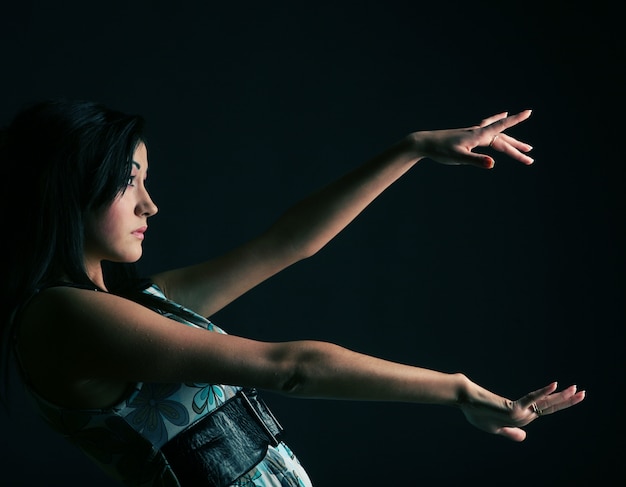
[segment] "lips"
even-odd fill
[[[143,226],[131,232],[134,236],[142,240],[145,238],[144,234],[147,229],[147,226]]]

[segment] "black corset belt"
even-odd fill
[[[196,423],[170,440],[162,447],[162,451],[177,477],[181,487],[211,486],[216,487],[223,487],[231,484],[261,461],[266,454],[268,445],[278,446],[279,442],[278,437],[283,429],[254,389],[247,389],[239,392],[217,409],[201,419]]]

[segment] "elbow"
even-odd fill
[[[303,389],[303,386],[306,382],[304,373],[302,375],[300,368],[296,366],[290,372],[287,376],[285,380],[281,383],[279,392],[286,395],[293,396],[300,396],[299,392]]]
[[[310,341],[301,341],[288,343],[286,352],[282,359],[282,370],[281,379],[278,385],[278,392],[289,396],[302,397],[307,397],[314,396],[315,385],[317,380],[320,379],[321,367],[327,355],[327,347],[333,345],[322,342]]]
[[[274,251],[280,248],[280,253],[286,261],[290,264],[309,258],[316,254],[323,246],[289,227],[284,225],[275,225],[264,235],[268,243],[268,248]]]
[[[307,371],[306,358],[301,355],[301,351],[294,356],[295,357],[290,358],[284,366],[285,373],[282,375],[278,391],[279,393],[290,396],[304,396],[309,382],[309,374]]]
[[[299,239],[293,238],[285,239],[284,246],[286,255],[289,255],[291,263],[295,263],[304,260],[315,255],[320,249],[320,247],[310,242],[304,242]]]
[[[303,247],[298,249],[294,251],[293,258],[294,263],[307,259],[315,255],[320,249],[318,248],[312,248],[312,246],[307,247]]]

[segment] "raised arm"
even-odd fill
[[[494,166],[494,159],[488,155],[472,152],[476,148],[489,146],[524,164],[530,164],[534,161],[526,154],[532,147],[502,132],[527,119],[531,112],[527,110],[511,116],[501,113],[483,120],[479,125],[460,129],[414,132],[353,171],[301,201],[287,211],[264,233],[221,257],[199,264],[162,273],[153,277],[171,298],[207,316],[217,311],[261,282],[294,263],[315,254],[360,214],[373,200],[423,158],[429,158],[443,164],[470,165],[489,169]]]

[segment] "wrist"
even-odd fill
[[[488,390],[472,381],[463,374],[459,374],[457,389],[457,399],[454,405],[459,408],[464,409],[468,408],[471,409],[478,407],[490,409],[496,411],[505,412],[509,410],[511,406],[511,401]]]
[[[399,159],[411,164],[413,164],[426,157],[423,145],[423,141],[419,131],[408,135],[403,138],[390,147],[391,154],[390,155],[397,160]]]
[[[404,141],[406,154],[417,161],[424,158],[429,157],[429,153],[433,142],[427,137],[428,132],[418,131],[419,132],[414,132],[406,136],[403,140]]]
[[[461,373],[454,374],[455,384],[455,400],[452,405],[460,408],[467,404],[471,404],[474,400],[474,392],[475,385],[465,374]]]

